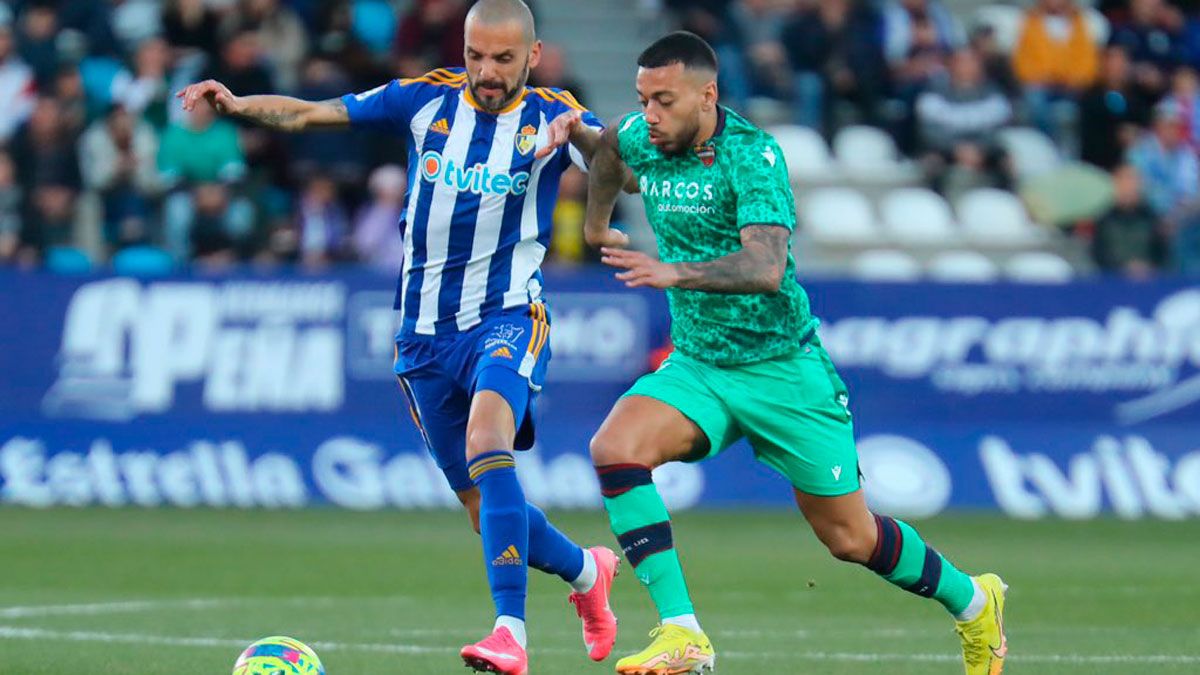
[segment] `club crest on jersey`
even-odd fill
[[[706,168],[712,166],[715,161],[715,146],[710,143],[706,143],[706,144],[695,146],[694,151],[696,155],[701,161]]]
[[[515,146],[519,153],[526,156],[536,145],[538,129],[532,125],[527,124],[519,130],[515,136]]]
[[[449,135],[450,129],[448,122],[446,118],[441,118],[430,124],[429,129],[431,131],[445,135]]]

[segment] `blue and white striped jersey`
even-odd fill
[[[443,334],[470,329],[491,313],[540,300],[542,280],[539,268],[548,247],[560,176],[574,162],[584,169],[582,157],[570,144],[535,162],[534,149],[545,145],[548,122],[570,109],[583,111],[583,123],[601,129],[601,122],[577,102],[571,94],[557,89],[527,87],[523,97],[498,113],[487,113],[473,101],[463,69],[437,69],[419,78],[396,80],[364,93],[343,96],[352,125],[403,134],[408,144],[409,193],[400,226],[405,239],[405,259],[396,297],[396,308],[402,312],[402,334]]]

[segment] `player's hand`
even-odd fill
[[[212,79],[190,85],[176,94],[176,98],[181,99],[183,109],[190,112],[202,100],[207,101],[217,113],[225,115],[237,113],[242,108],[240,99],[236,96],[223,84]]]
[[[641,252],[615,248],[606,247],[601,249],[602,255],[601,261],[605,264],[626,270],[615,275],[617,279],[623,281],[629,288],[648,287],[663,289],[678,285],[679,275],[675,266],[655,259]]]
[[[536,151],[534,157],[539,160],[548,156],[558,148],[568,143],[571,135],[581,122],[581,112],[572,109],[561,114],[551,121],[547,128],[547,140],[546,145]]]
[[[592,234],[585,227],[585,241],[593,248],[598,248],[602,249],[607,248],[621,249],[626,248],[629,244],[629,239],[628,235],[621,231],[608,226],[601,234]]]

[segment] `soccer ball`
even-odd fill
[[[233,675],[325,675],[325,671],[319,658],[311,648],[297,640],[282,636],[272,636],[257,641],[247,647],[239,657],[234,666]]]

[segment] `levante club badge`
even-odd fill
[[[705,167],[711,167],[715,160],[715,146],[711,143],[707,143],[695,146],[694,151]]]
[[[516,134],[515,143],[518,152],[522,155],[527,155],[533,148],[536,143],[537,137],[537,129],[532,125],[527,124]]]

